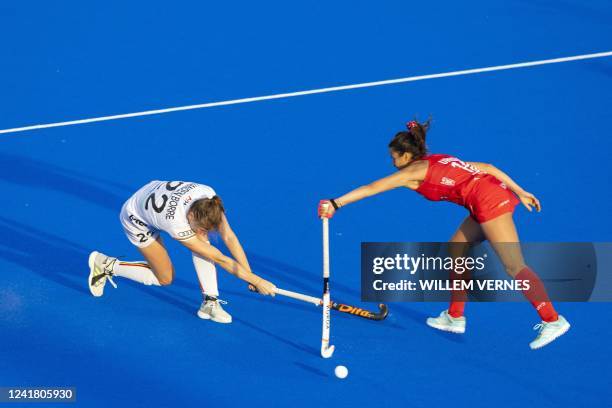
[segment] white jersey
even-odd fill
[[[187,214],[193,202],[199,199],[211,198],[216,195],[215,191],[208,186],[191,182],[177,181],[152,181],[139,190],[126,202],[125,207],[137,220],[130,219],[130,222],[138,224],[138,220],[147,225],[141,226],[160,231],[166,231],[173,239],[184,240],[196,235],[188,223]]]

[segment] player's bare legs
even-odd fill
[[[549,299],[543,284],[537,275],[525,264],[520,245],[518,234],[513,220],[512,213],[505,213],[485,223],[479,224],[470,217],[466,218],[450,240],[449,251],[452,257],[464,256],[469,248],[470,243],[480,242],[487,238],[497,254],[507,273],[515,279],[529,281],[530,289],[524,291],[524,294],[534,307],[542,319],[542,323],[535,326],[539,333],[535,340],[529,344],[532,349],[541,348],[565,333],[571,327],[563,316],[558,315]],[[465,319],[463,315],[464,299],[459,298],[465,294],[453,292],[450,306],[448,311],[443,311],[438,318],[427,318],[427,324],[432,327],[446,331],[461,333],[465,331]]]
[[[544,285],[537,275],[525,264],[520,245],[518,234],[513,220],[512,213],[507,213],[481,224],[483,232],[502,262],[507,273],[515,279],[529,282],[530,289],[522,291],[541,317],[542,323],[535,326],[539,332],[537,338],[529,344],[532,349],[540,348],[548,344],[569,330],[570,325],[564,317],[557,314],[548,296]]]
[[[524,291],[525,295],[537,310],[543,321],[550,322],[557,320],[557,314],[552,305],[549,299],[543,284],[537,276],[531,269],[527,267],[524,261],[517,231],[511,213],[506,213],[492,220],[481,224],[483,232],[498,256],[508,274],[516,279],[529,281],[532,289],[528,291]]]
[[[175,275],[175,271],[173,265],[166,249],[163,243],[161,236],[158,236],[157,239],[147,246],[143,248],[138,248],[138,249],[147,261],[148,265],[155,275],[160,285],[166,286],[171,284]]]
[[[453,243],[477,243],[482,242],[485,238],[484,234],[481,227],[472,217],[468,216],[463,221],[458,228],[449,241]]]
[[[464,333],[466,326],[466,320],[463,314],[467,294],[463,291],[453,291],[451,295],[451,301],[448,310],[444,310],[438,317],[427,319],[427,324],[431,327],[441,330],[456,333]],[[484,235],[478,223],[468,216],[462,223],[449,241],[449,255],[454,258],[462,257],[466,254],[472,244],[484,241]],[[462,278],[453,274],[453,278]]]
[[[468,216],[464,220],[452,237],[449,242],[449,253],[451,257],[456,258],[465,256],[472,245],[482,242],[485,238],[484,234],[480,226],[472,217]],[[463,316],[465,302],[467,295],[465,291],[451,293],[451,301],[448,313],[455,318]],[[471,271],[465,271],[463,275],[469,275]],[[463,276],[463,279],[469,279],[469,276]],[[461,278],[461,276],[454,275],[455,278]]]
[[[526,267],[523,257],[518,234],[513,219],[512,213],[506,213],[480,225],[484,234],[500,259],[507,273],[514,278]]]

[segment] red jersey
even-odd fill
[[[415,191],[429,200],[436,201],[448,201],[458,204],[467,208],[474,219],[481,223],[494,218],[499,215],[513,210],[518,201],[514,194],[508,190],[506,186],[493,176],[480,170],[473,166],[453,156],[442,154],[434,154],[422,158],[428,161],[429,165],[425,179]]]

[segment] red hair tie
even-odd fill
[[[418,123],[417,122],[413,120],[414,121],[409,121],[406,125],[409,130],[410,130],[418,125]]]

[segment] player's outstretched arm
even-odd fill
[[[233,259],[225,255],[218,249],[207,242],[205,242],[197,237],[193,237],[189,239],[178,241],[193,252],[214,262],[230,273],[243,280],[255,286],[258,292],[267,295],[275,296],[276,291],[276,286],[270,282],[247,270],[239,263]]]
[[[532,205],[539,212],[541,209],[541,205],[538,199],[533,194],[526,191],[507,174],[492,164],[477,162],[468,162],[470,165],[475,167],[480,170],[492,175],[506,185],[510,190],[516,194],[526,208],[530,211],[532,211]]]
[[[377,180],[367,185],[362,186],[349,192],[344,195],[333,200],[338,208],[399,187],[406,187],[415,181],[419,181],[424,179],[427,169],[427,165],[420,165],[416,165],[407,167],[388,176]],[[331,218],[335,212],[336,209],[329,200],[322,200],[319,206],[319,216]]]
[[[240,242],[238,238],[233,231],[224,213],[222,221],[219,227],[219,233],[225,244],[234,258],[243,268],[249,272],[253,272],[252,271],[246,255]]]

